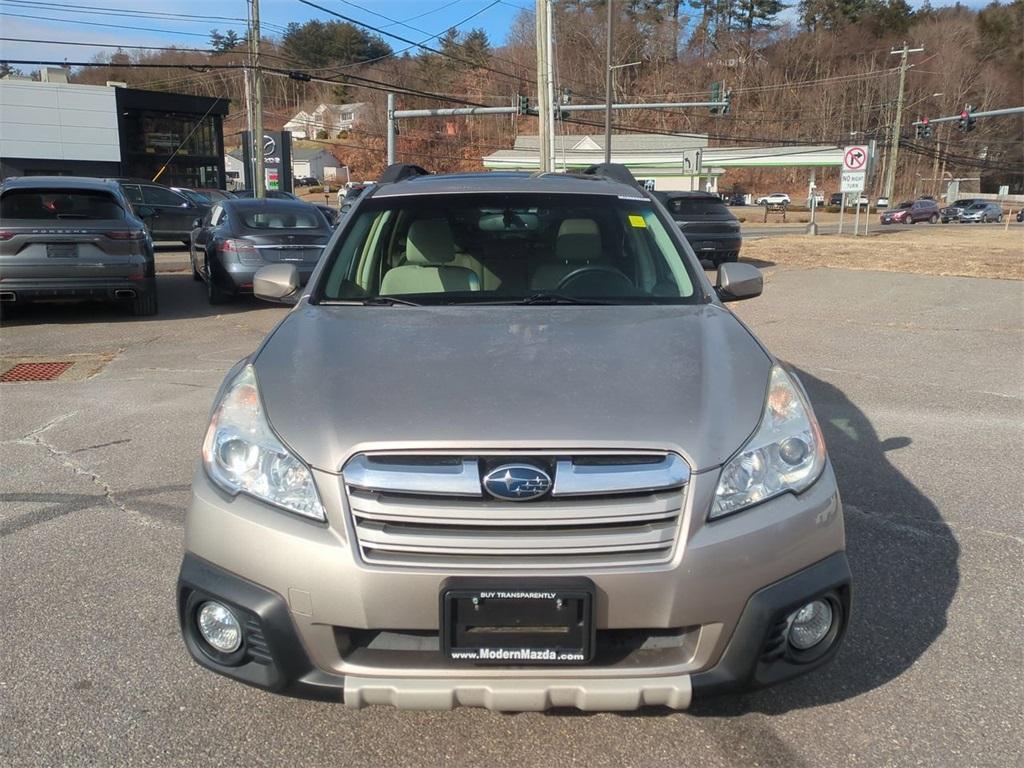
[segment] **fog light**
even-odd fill
[[[815,600],[802,607],[792,618],[788,634],[788,642],[798,650],[807,650],[816,645],[824,639],[832,626],[833,618],[833,612],[831,606],[827,600]]]
[[[211,601],[203,603],[198,613],[197,624],[203,638],[211,647],[220,652],[228,654],[234,652],[240,647],[242,639],[240,623],[228,608],[220,603]]]

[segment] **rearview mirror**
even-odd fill
[[[202,219],[197,217],[193,219],[192,226],[194,229],[201,228],[202,224]]]
[[[737,301],[757,297],[763,292],[763,278],[760,270],[752,265],[744,263],[733,262],[722,264],[719,268],[717,275],[716,293],[723,302]]]
[[[298,271],[294,264],[274,264],[260,268],[255,274],[253,280],[254,295],[260,299],[276,303],[293,304],[297,302],[300,285],[300,279]]]

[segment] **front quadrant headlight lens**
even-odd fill
[[[285,448],[271,430],[264,413],[253,367],[247,364],[231,382],[217,406],[203,443],[203,463],[210,478],[222,488],[232,494],[245,493],[299,515],[322,521],[327,519],[308,467]]]
[[[825,463],[825,448],[819,427],[802,393],[782,367],[774,366],[771,372],[768,395],[759,429],[740,452],[723,467],[709,517],[714,519],[788,491],[799,492],[810,486],[820,475]]]

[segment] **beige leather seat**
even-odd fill
[[[471,269],[450,264],[455,258],[455,246],[450,227],[445,219],[422,219],[411,223],[406,240],[405,263],[389,270],[382,280],[380,293],[384,295],[476,291],[480,289],[480,279]]]
[[[532,290],[552,291],[557,289],[562,279],[572,272],[586,265],[605,263],[600,232],[597,223],[591,219],[574,218],[562,220],[555,243],[555,262],[541,264],[534,273],[530,286]]]

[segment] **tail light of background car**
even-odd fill
[[[218,249],[223,253],[236,255],[240,261],[261,261],[262,259],[256,248],[250,243],[246,241],[238,239],[226,239],[218,245]]]
[[[0,230],[0,241],[4,241],[12,239],[14,236],[14,232],[6,230]]]

